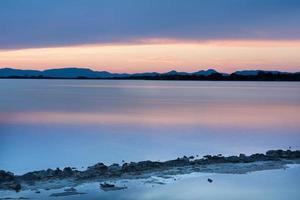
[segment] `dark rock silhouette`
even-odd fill
[[[43,71],[35,70],[23,70],[8,68],[4,68],[0,69],[0,78],[16,78],[47,79],[124,79],[147,80],[197,80],[226,81],[300,81],[300,72],[293,73],[276,71],[251,70],[237,71],[231,74],[222,73],[218,72],[214,69],[202,70],[195,72],[190,73],[186,72],[178,72],[174,70],[166,73],[149,72],[143,73],[125,74],[127,73],[112,73],[105,71],[94,71],[90,69],[86,68],[76,68],[71,68],[49,69]]]
[[[118,164],[114,164],[107,166],[101,162],[87,168],[86,170],[82,171],[75,170],[70,167],[67,167],[62,170],[58,168],[54,170],[51,169],[29,172],[20,176],[14,174],[6,171],[0,170],[0,189],[9,189],[19,191],[22,183],[33,183],[36,181],[43,181],[70,178],[76,180],[83,180],[99,178],[120,177],[127,174],[140,174],[146,172],[161,171],[177,167],[200,166],[213,164],[240,163],[248,163],[260,161],[280,161],[300,159],[300,150],[291,151],[293,150],[269,150],[265,154],[259,153],[253,154],[249,156],[242,154],[238,156],[231,156],[225,157],[220,154],[216,155],[207,155],[200,159],[196,159],[193,157],[189,157],[185,156],[180,158],[163,162],[155,161],[146,161],[125,163],[121,166]]]

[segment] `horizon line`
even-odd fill
[[[295,73],[299,73],[300,71],[300,70],[296,71],[279,70],[273,69],[275,70],[269,69],[258,68],[254,69],[250,69],[244,68],[246,69],[240,69],[229,72],[224,72],[211,67],[203,68],[199,68],[198,70],[194,71],[179,71],[175,69],[176,67],[174,69],[166,71],[161,71],[163,72],[157,71],[153,71],[133,72],[117,72],[105,70],[99,70],[92,68],[94,67],[75,66],[57,67],[41,69],[34,69],[30,68],[28,69],[11,67],[7,66],[3,66],[5,67],[0,67],[0,71],[2,69],[24,70],[24,71],[29,70],[38,71],[42,72],[48,70],[52,70],[71,69],[83,69],[90,70],[94,72],[108,72],[114,74],[132,74],[151,73],[157,73],[162,74],[174,71],[180,73],[193,73],[201,71],[204,71],[213,70],[219,73],[227,74],[231,74],[240,71],[259,71],[272,72],[279,71],[277,72]]]

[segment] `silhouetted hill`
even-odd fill
[[[125,79],[148,80],[202,80],[225,81],[300,81],[300,72],[293,73],[287,72],[274,71],[254,70],[249,70],[237,71],[231,74],[222,73],[215,70],[214,69],[202,70],[195,72],[190,73],[186,72],[178,72],[174,70],[164,73],[152,72],[140,73],[128,74],[112,73],[105,71],[94,71],[90,69],[86,68],[71,68],[49,69],[41,71],[37,70],[24,70],[8,68],[2,68],[0,71],[0,78],[24,78],[47,79]]]
[[[44,78],[71,78],[71,79],[83,77],[81,78],[106,78],[121,77],[128,76],[128,74],[122,74],[112,73],[104,71],[94,71],[90,69],[86,68],[69,68],[49,69],[41,71],[37,70],[24,70],[8,68],[3,68],[1,69],[0,70],[0,77],[18,77],[31,78],[35,77]]]

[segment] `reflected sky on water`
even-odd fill
[[[9,80],[1,79],[0,84],[0,168],[22,173],[26,171],[53,167],[75,166],[79,168],[101,161],[108,164],[121,161],[158,160],[172,159],[184,155],[202,155],[214,153],[230,154],[262,152],[269,149],[291,147],[295,149],[300,148],[300,83],[294,82],[238,82],[174,81],[145,81],[95,80]]]

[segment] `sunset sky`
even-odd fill
[[[132,72],[155,71],[163,72],[172,70],[185,71],[196,71],[202,69],[212,68],[226,72],[245,69],[256,69],[294,71],[300,71],[300,0],[172,0],[0,0],[0,67],[11,67],[23,69],[39,69],[69,67],[87,67],[97,70],[105,70],[113,72]]]

